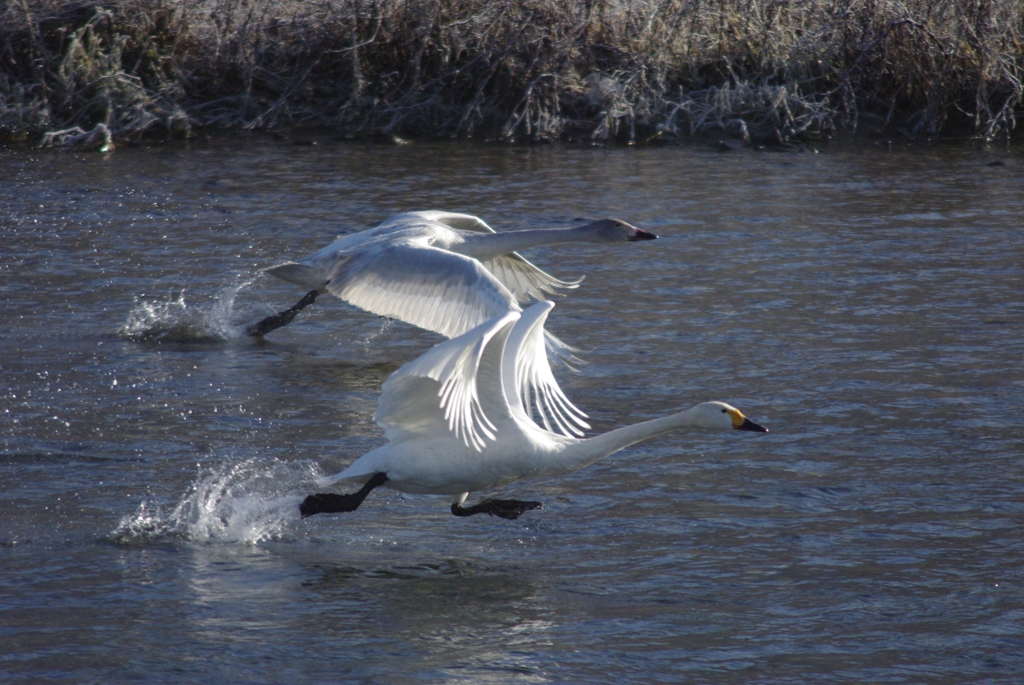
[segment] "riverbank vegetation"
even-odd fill
[[[107,0],[8,0],[0,16],[0,138],[52,145],[73,144],[101,147],[146,136],[184,136],[203,128],[262,129],[296,126],[328,126],[343,134],[466,137],[511,141],[575,140],[589,143],[670,141],[706,133],[762,143],[794,141],[848,131],[872,131],[918,139],[953,134],[988,140],[1010,137],[1022,108],[1024,69],[1024,0]]]

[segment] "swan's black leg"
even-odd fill
[[[457,503],[451,504],[451,511],[456,516],[470,516],[476,514],[483,513],[507,519],[516,519],[526,511],[535,509],[542,508],[542,502],[531,501],[488,499],[472,506],[465,507]]]
[[[270,332],[286,325],[292,321],[299,312],[306,307],[314,303],[319,293],[317,290],[312,290],[305,295],[298,303],[288,309],[266,318],[246,328],[245,333],[250,336],[256,337],[265,335]]]
[[[335,513],[350,512],[356,510],[371,491],[389,480],[384,473],[377,473],[357,492],[344,495],[329,493],[321,493],[308,496],[300,505],[300,512],[303,518],[322,513]]]

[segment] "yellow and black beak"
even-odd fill
[[[768,429],[752,421],[746,417],[738,410],[733,409],[728,412],[732,420],[734,429],[740,430],[760,432],[768,432]]]

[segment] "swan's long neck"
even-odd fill
[[[482,234],[464,235],[465,241],[451,248],[454,252],[483,261],[514,252],[544,245],[571,242],[588,242],[590,234],[575,229],[555,228],[553,229],[531,229],[490,234]]]
[[[616,429],[588,439],[577,441],[569,445],[558,455],[559,473],[570,473],[580,469],[629,446],[662,434],[684,429],[703,428],[695,420],[693,408],[676,414]]]

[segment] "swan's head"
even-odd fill
[[[655,234],[636,227],[624,221],[609,218],[591,222],[576,229],[580,234],[587,235],[587,239],[593,242],[618,242],[648,240],[658,238]]]
[[[725,403],[716,401],[701,403],[690,410],[693,425],[710,429],[731,429],[761,432],[768,432],[768,429],[748,419],[740,410]]]

